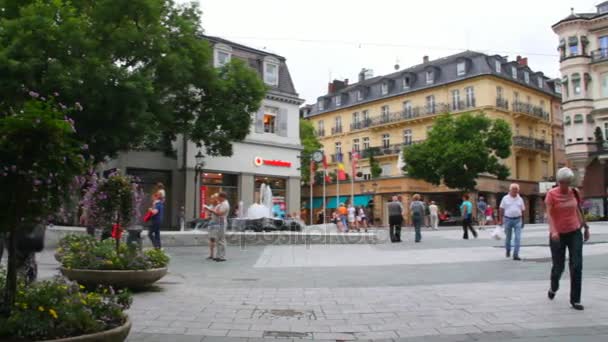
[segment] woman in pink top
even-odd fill
[[[571,282],[570,295],[570,303],[575,310],[584,310],[580,302],[581,297],[583,250],[583,241],[589,240],[589,228],[585,221],[580,208],[580,197],[577,190],[570,187],[574,174],[569,168],[565,167],[558,170],[556,177],[558,185],[547,193],[545,201],[549,220],[550,240],[550,245],[552,257],[551,286],[547,296],[552,300],[559,287],[559,280],[564,270],[566,249],[569,251],[569,261]],[[581,227],[584,227],[584,233],[581,232]]]

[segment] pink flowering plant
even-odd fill
[[[67,188],[77,174],[82,173],[85,162],[82,143],[77,140],[73,121],[69,115],[74,110],[57,104],[54,97],[45,98],[34,92],[30,92],[31,99],[18,108],[0,114],[0,188],[2,192],[0,199],[0,233],[4,234],[8,242],[8,266],[2,314],[9,314],[14,303],[17,284],[16,263],[16,254],[17,232],[26,233],[38,224],[43,223],[52,218],[61,206],[64,196],[68,194]]]

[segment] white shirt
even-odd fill
[[[433,204],[429,206],[429,210],[431,215],[437,215],[438,213],[438,206],[434,204]]]
[[[525,209],[524,201],[519,195],[519,193],[516,197],[512,197],[509,193],[503,197],[501,201],[500,208],[503,209],[505,217],[514,218],[522,217],[522,213]]]
[[[227,216],[230,210],[230,206],[227,200],[224,200],[216,206],[216,212],[217,210],[219,214],[218,217],[218,223],[222,224],[226,224],[227,222]]]
[[[353,207],[349,207],[348,210],[348,216],[354,217],[356,212],[356,209]]]

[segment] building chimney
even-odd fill
[[[358,82],[361,82],[365,80],[365,77],[366,69],[364,68],[363,67],[358,75]]]
[[[332,94],[341,90],[345,88],[348,84],[348,79],[343,80],[345,81],[335,80],[332,81],[334,82],[328,83],[328,93],[331,94]]]
[[[424,55],[423,58],[423,63],[425,64],[429,62],[429,57],[428,55]]]
[[[516,59],[517,63],[521,66],[528,66],[528,58],[526,57],[522,57],[518,55]]]

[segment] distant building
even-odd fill
[[[300,114],[300,118],[307,118],[310,114],[313,108],[313,105],[309,104],[308,104],[301,107],[299,112]]]
[[[299,107],[304,101],[298,97],[284,57],[256,49],[217,37],[203,36],[213,48],[213,62],[216,67],[221,67],[232,59],[240,59],[257,72],[266,85],[268,89],[258,112],[252,114],[253,119],[248,136],[242,141],[233,143],[233,155],[229,157],[204,157],[204,163],[197,173],[195,156],[200,152],[205,155],[204,149],[199,148],[191,141],[186,141],[180,136],[174,143],[176,158],[167,157],[162,152],[140,151],[131,151],[123,153],[106,165],[107,168],[117,168],[129,174],[136,175],[141,178],[146,192],[150,192],[156,182],[163,182],[167,188],[167,217],[164,227],[177,225],[180,208],[184,207],[186,220],[200,217],[202,204],[207,203],[212,194],[221,191],[226,192],[233,209],[242,200],[245,212],[254,201],[262,183],[270,185],[274,196],[273,200],[275,213],[291,213],[300,211],[300,164],[299,159],[301,148],[299,133]]]
[[[607,206],[608,169],[606,165],[608,158],[608,101],[608,28],[608,1],[597,5],[597,11],[592,13],[572,13],[552,26],[553,30],[558,36],[560,59],[560,68],[562,75],[562,101],[566,142],[566,153],[577,174],[591,213],[606,218]]]
[[[404,148],[425,140],[435,118],[445,113],[456,115],[467,112],[483,112],[491,118],[502,118],[512,125],[513,135],[512,155],[501,162],[511,170],[511,179],[499,182],[495,177],[481,176],[478,180],[478,189],[494,206],[507,191],[510,182],[515,181],[521,185],[522,194],[529,204],[528,221],[541,221],[543,212],[542,195],[539,191],[539,182],[552,179],[555,171],[554,145],[558,144],[557,150],[563,149],[559,112],[560,96],[555,87],[555,82],[529,67],[526,58],[519,57],[513,62],[504,57],[467,51],[435,60],[424,57],[421,64],[386,75],[374,77],[371,71],[363,68],[356,83],[336,80],[329,84],[327,94],[320,96],[308,118],[312,122],[333,170],[340,159],[344,160],[346,172],[351,173],[351,153],[359,150],[363,158],[355,175],[355,204],[375,203],[374,216],[387,223],[385,205],[393,195],[402,195],[406,204],[414,193],[420,193],[428,200],[435,200],[441,207],[457,215],[461,195],[458,190],[431,184],[404,176],[399,166],[399,155]],[[374,151],[382,169],[381,177],[373,180],[368,159],[370,151]],[[328,208],[336,207],[336,185],[327,186]],[[348,183],[340,188],[341,200],[350,196],[351,188]],[[321,206],[321,188],[317,186],[313,206]],[[565,163],[561,157],[557,163]]]

